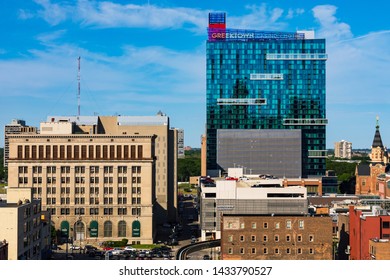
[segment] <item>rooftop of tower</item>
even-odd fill
[[[279,40],[293,40],[314,39],[314,31],[300,31],[292,32],[270,31],[251,30],[241,29],[236,29],[226,28],[226,13],[216,12],[218,13],[209,13],[208,40],[209,41],[256,41]]]

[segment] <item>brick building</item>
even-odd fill
[[[361,210],[357,210],[354,206],[350,206],[349,211],[349,223],[350,251],[350,260],[367,260],[371,259],[370,248],[370,240],[375,239],[377,240],[390,238],[390,215],[384,210],[377,206],[374,206],[370,212],[364,212]]]
[[[390,243],[389,239],[369,239],[370,256],[372,260],[390,260]]]
[[[312,216],[289,216],[267,215],[263,216],[259,215],[223,215],[221,225],[221,259],[226,260],[332,260],[332,221],[331,217]]]

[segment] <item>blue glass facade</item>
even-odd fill
[[[217,161],[217,129],[300,129],[302,133],[302,177],[325,175],[326,137],[326,68],[325,39],[266,39],[238,40],[230,39],[213,40],[209,37],[207,45],[207,170],[215,170],[220,168]]]

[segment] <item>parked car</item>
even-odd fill
[[[91,257],[95,257],[95,259],[104,259],[106,251],[94,250],[95,251],[91,251],[87,254]]]
[[[131,246],[126,246],[124,249],[124,251],[136,251],[136,249]]]
[[[72,250],[79,250],[82,248],[79,246],[75,245],[71,245],[69,249]]]
[[[123,254],[124,250],[120,248],[116,248],[118,247],[115,248],[112,250],[111,251],[113,255],[118,255]]]
[[[88,254],[92,252],[97,250],[97,248],[91,245],[85,245],[84,249],[86,254]]]

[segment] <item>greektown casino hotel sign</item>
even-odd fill
[[[300,33],[290,32],[278,32],[262,31],[244,30],[234,29],[230,29],[208,28],[208,41],[235,41],[268,40],[291,40],[304,39],[304,34]]]

